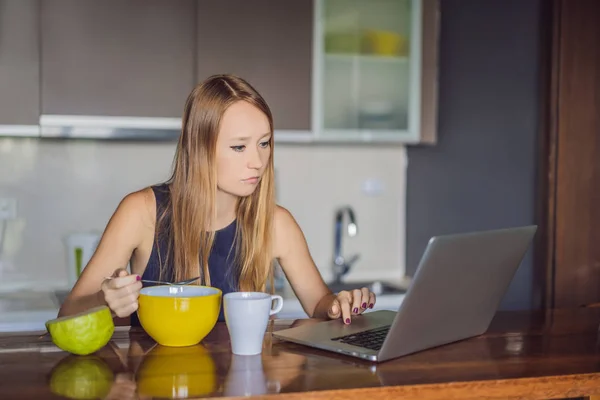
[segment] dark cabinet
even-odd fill
[[[265,98],[274,114],[275,130],[311,130],[311,87],[313,19],[313,2],[308,0],[281,1],[271,0],[212,0],[198,2],[197,18],[197,78],[199,82],[212,74],[225,73],[235,73],[250,82]]]
[[[35,0],[0,0],[0,128],[2,134],[14,135],[36,135],[39,118],[39,29],[38,23],[39,9],[39,2]]]
[[[186,98],[195,83],[196,2],[192,0],[101,0],[52,0],[41,2],[41,67],[42,73],[41,94],[42,114],[137,117],[163,117],[180,118]]]

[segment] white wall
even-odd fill
[[[121,143],[113,142],[22,139],[0,138],[0,197],[16,197],[18,204],[18,218],[7,222],[3,251],[0,255],[0,288],[13,288],[21,284],[55,287],[67,286],[66,252],[63,240],[68,232],[97,230],[101,232],[123,196],[130,192],[165,179],[169,176],[175,144],[169,143]],[[355,209],[359,230],[359,236],[344,239],[345,255],[360,253],[361,257],[348,279],[371,279],[376,276],[400,278],[403,274],[405,257],[405,207],[406,163],[405,148],[401,146],[332,146],[277,144],[275,150],[278,202],[292,212],[305,233],[312,255],[325,278],[329,278],[333,247],[333,220],[335,208],[347,204]],[[369,196],[361,191],[361,186],[368,177],[383,182],[384,191],[379,196]]]

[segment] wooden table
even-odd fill
[[[379,364],[278,341],[272,337],[271,332],[292,325],[316,322],[312,320],[272,320],[269,326],[262,356],[242,357],[231,355],[226,325],[219,323],[201,345],[180,349],[157,346],[143,331],[118,328],[110,344],[92,356],[84,357],[72,356],[57,350],[48,337],[37,334],[0,334],[0,399],[33,398],[37,399],[60,398],[53,391],[63,391],[95,386],[103,398],[126,399],[162,398],[175,394],[189,398],[254,395],[264,398],[275,396],[297,399],[366,399],[374,396],[377,400],[397,398],[408,399],[473,399],[490,398],[549,399],[583,397],[600,395],[600,309],[583,308],[542,312],[499,312],[485,335]]]

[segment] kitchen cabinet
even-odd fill
[[[319,141],[350,141],[420,143],[435,143],[437,51],[437,0],[372,0],[367,2],[356,0],[316,0],[314,30],[313,113],[314,131]]]
[[[269,0],[127,0],[82,0],[22,1],[0,0],[0,124],[9,126],[24,125],[45,136],[129,139],[175,139],[179,134],[184,103],[194,85],[213,74],[232,73],[245,78],[265,97],[273,112],[276,140],[292,142],[383,142],[412,144],[436,142],[438,0],[303,0],[284,2]]]
[[[282,1],[264,0],[211,0],[198,2],[197,26],[197,73],[199,82],[212,74],[225,73],[233,73],[245,79],[261,93],[271,108],[274,118],[275,129],[286,131],[285,136],[309,137],[311,126],[312,94],[311,94],[313,14],[313,0]]]
[[[39,118],[39,29],[38,23],[39,11],[39,0],[0,0],[0,136],[39,136],[38,122]]]
[[[54,0],[41,2],[41,61],[42,79],[41,83],[42,125],[60,119],[57,125],[68,125],[70,120],[83,124],[91,120],[90,126],[121,125],[136,128],[178,128],[186,99],[195,82],[195,54],[196,2],[192,0],[167,1],[163,0]]]

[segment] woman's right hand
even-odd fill
[[[123,268],[116,270],[113,274],[111,279],[105,279],[101,286],[105,302],[115,315],[121,318],[129,316],[138,309],[138,299],[140,291],[142,287],[141,279],[140,275],[130,274]]]

